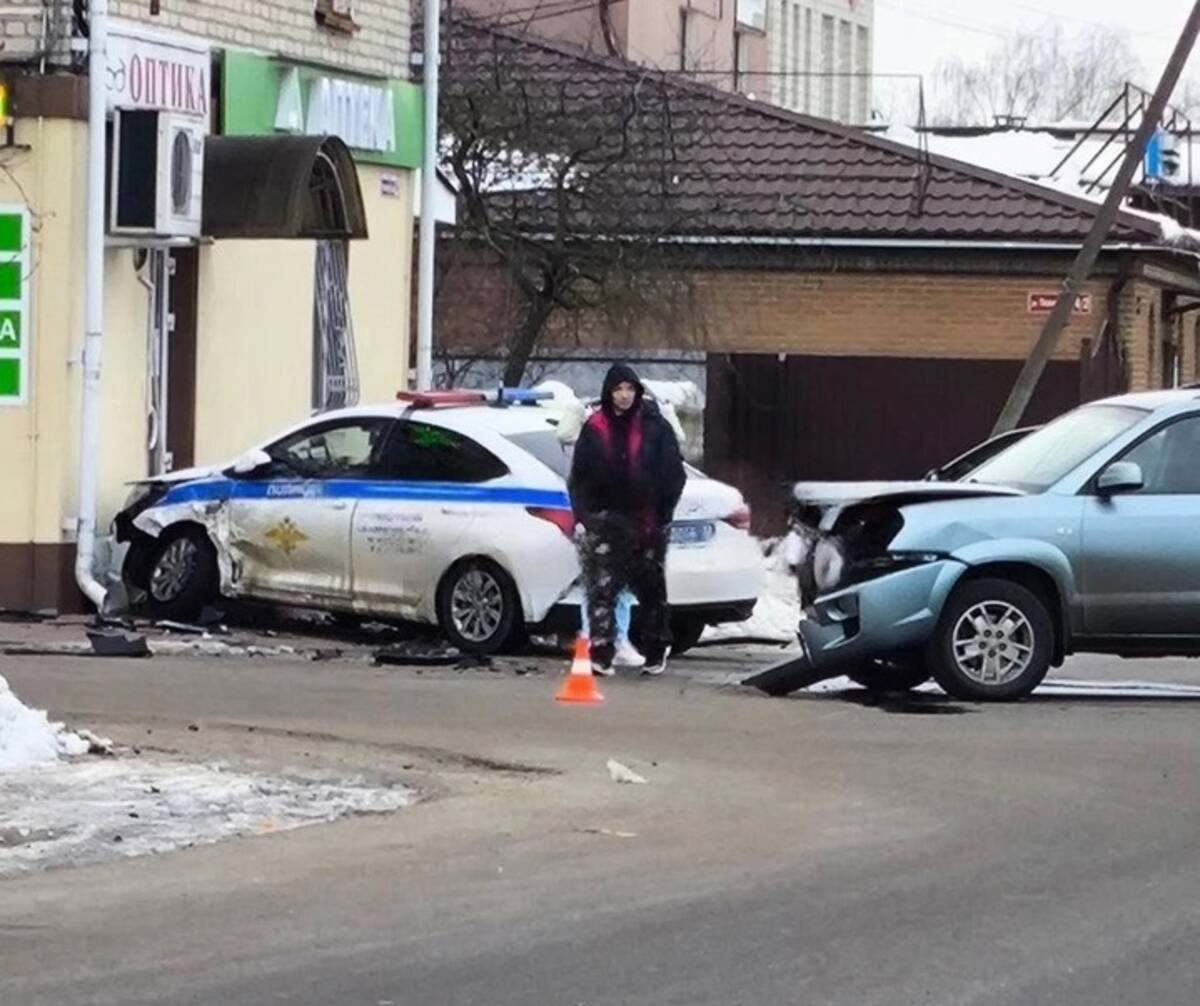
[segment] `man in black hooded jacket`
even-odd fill
[[[583,526],[580,549],[592,636],[592,656],[597,669],[604,673],[611,667],[614,649],[614,609],[617,595],[624,586],[630,586],[638,602],[646,674],[662,673],[671,641],[665,572],[665,564],[671,521],[687,478],[675,433],[654,403],[645,399],[645,390],[631,366],[616,363],[605,376],[600,407],[586,423],[576,444],[568,486],[575,516]]]

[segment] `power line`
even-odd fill
[[[1172,41],[1174,36],[1167,34],[1134,29],[1123,26],[1119,27],[1111,23],[1076,15],[1062,13],[1020,0],[1001,0],[1002,3],[1046,16],[1053,19],[1063,19],[1096,27],[1107,28],[1131,35],[1168,41]]]
[[[507,27],[532,24],[538,21],[582,12],[595,8],[594,0],[544,0],[525,7],[514,8],[498,11],[492,21],[497,24]]]
[[[944,25],[1004,40],[1010,39],[1012,33],[999,31],[963,21],[927,13],[903,7],[897,0],[876,0],[882,5],[891,8],[901,14]]]

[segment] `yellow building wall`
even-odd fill
[[[29,401],[21,407],[0,407],[0,545],[51,545],[73,542],[77,497],[86,224],[86,124],[71,119],[18,120],[15,144],[0,172],[0,203],[28,206],[32,224],[29,283]],[[222,241],[201,248],[197,322],[196,461],[200,464],[223,461],[311,413],[314,244],[310,241]],[[363,403],[389,401],[406,384],[413,234],[411,172],[359,166],[370,237],[351,246],[349,283]],[[129,492],[128,483],[147,473],[147,373],[149,293],[140,280],[132,249],[110,247],[106,253],[97,522],[101,536]]]
[[[84,288],[86,126],[79,121],[47,120],[18,122],[17,143],[29,145],[7,160],[0,176],[0,203],[26,203],[31,210],[33,266],[30,273],[30,396],[26,407],[0,409],[0,468],[5,474],[0,500],[0,542],[55,544],[75,537],[65,526],[76,517]],[[109,249],[105,263],[105,320],[101,386],[98,516],[101,535],[128,492],[127,482],[146,474],[145,434],[147,296],[134,271],[132,251]]]
[[[130,493],[129,482],[146,476],[148,469],[148,325],[150,310],[150,293],[139,280],[132,248],[108,249],[105,256],[105,298],[103,352],[100,391],[100,455],[97,482],[97,533],[107,535],[112,518]],[[70,459],[69,477],[72,511],[76,505],[77,451],[73,449]],[[81,395],[78,368],[72,368],[72,386],[77,398]]]
[[[359,164],[358,173],[367,216],[369,240],[352,242],[349,255],[350,300],[360,372],[360,401],[365,404],[393,401],[396,393],[407,385],[414,226],[412,213],[414,172]],[[388,176],[388,190],[396,194],[383,196],[384,176]]]
[[[65,479],[77,439],[77,411],[71,398],[71,379],[79,373],[68,361],[81,342],[83,245],[83,170],[86,136],[83,124],[64,120],[24,120],[16,122],[16,149],[6,156],[0,176],[0,202],[28,206],[31,223],[31,269],[26,279],[28,289],[29,403],[0,409],[0,544],[59,543],[66,509]]]
[[[212,464],[234,459],[251,446],[311,414],[313,314],[315,246],[311,241],[221,241],[201,249],[198,306],[196,464]],[[361,165],[358,170],[367,216],[369,239],[351,242],[348,267],[351,312],[360,378],[360,401],[364,404],[391,401],[407,380],[412,242],[412,172]],[[393,176],[395,196],[382,194],[384,174]]]
[[[196,381],[196,464],[213,464],[233,459],[280,428],[303,419],[311,412],[313,297],[315,246],[311,241],[258,241],[224,240],[205,247],[200,252]]]

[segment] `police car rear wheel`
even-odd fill
[[[441,629],[452,644],[465,652],[489,654],[498,652],[518,641],[522,626],[522,616],[519,596],[511,577],[495,563],[485,559],[473,559],[458,563],[445,575],[438,594],[438,616]]]

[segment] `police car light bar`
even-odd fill
[[[487,393],[480,391],[459,391],[401,391],[397,393],[396,399],[417,408],[431,408],[441,405],[476,405],[488,401]]]
[[[506,387],[500,387],[495,393],[493,404],[502,407],[514,404],[532,404],[553,399],[553,392],[529,389]]]

